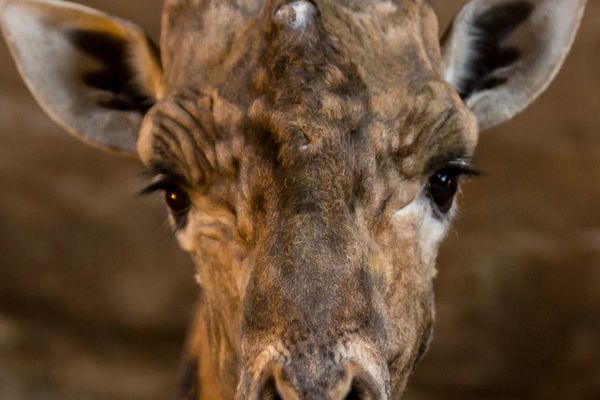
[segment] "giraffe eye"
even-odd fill
[[[182,186],[175,181],[169,178],[159,177],[157,181],[144,189],[141,193],[142,195],[153,193],[161,190],[164,194],[165,201],[171,212],[178,228],[185,224],[186,216],[191,206],[191,200],[187,192],[183,188]]]
[[[191,202],[189,196],[184,190],[179,187],[173,185],[169,185],[169,187],[164,187],[165,199],[168,206],[173,213],[176,218],[184,216],[188,211],[190,207]]]
[[[447,168],[435,172],[436,173],[429,178],[427,189],[428,195],[430,198],[436,205],[439,211],[443,214],[447,214],[451,208],[456,194],[458,190],[459,179],[463,172],[457,169]]]

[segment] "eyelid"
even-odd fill
[[[424,171],[424,175],[430,176],[441,170],[450,168],[455,170],[467,172],[473,170],[471,167],[472,156],[459,149],[458,151],[451,151],[432,157],[425,166]]]
[[[470,162],[460,160],[462,161],[454,161],[450,162],[444,167],[437,171],[446,170],[450,170],[459,174],[459,175],[471,177],[478,177],[482,175],[481,171],[471,166]]]
[[[472,166],[472,157],[469,155],[462,152],[455,153],[448,153],[445,155],[437,157],[430,161],[425,175],[432,176],[441,171],[451,171],[464,176],[474,176],[476,177],[481,175],[482,172]]]
[[[153,162],[145,168],[143,175],[148,179],[150,179],[153,181],[160,181],[158,180],[171,181],[177,183],[183,186],[186,186],[187,180],[184,175],[179,172],[178,169],[160,162]]]
[[[181,178],[174,176],[164,174],[160,174],[155,176],[152,183],[140,191],[140,195],[146,195],[154,193],[158,191],[166,191],[175,187],[185,189],[185,184]]]

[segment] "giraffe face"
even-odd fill
[[[454,198],[462,175],[470,172],[469,162],[477,140],[477,121],[451,86],[442,80],[437,35],[428,32],[390,41],[394,54],[366,49],[353,52],[337,19],[325,19],[312,3],[298,2],[263,12],[234,46],[240,49],[218,83],[167,72],[171,85],[179,87],[155,105],[145,118],[138,145],[139,155],[156,177],[150,189],[163,189],[179,242],[194,258],[206,308],[212,348],[223,349],[211,368],[222,371],[221,388],[227,397],[252,398],[287,392],[306,398],[337,398],[353,391],[377,398],[396,396],[403,390],[407,378],[429,343],[432,325],[432,287],[437,249],[454,214]],[[383,58],[392,61],[398,51],[411,57],[398,58],[394,66],[372,78],[365,71],[376,71]],[[396,10],[396,24],[418,29],[404,12]],[[379,18],[391,18],[392,10],[383,9]],[[365,36],[367,32],[356,32],[353,41]],[[373,41],[390,40],[381,35]]]
[[[464,8],[441,46],[438,39],[437,22],[428,0],[379,1],[232,1],[166,0],[160,50],[135,25],[82,6],[56,1],[6,0],[0,11],[0,22],[21,71],[37,99],[58,122],[88,142],[113,151],[128,152],[140,157],[153,179],[146,192],[163,191],[177,239],[194,260],[202,293],[198,335],[205,341],[203,367],[212,377],[213,392],[225,399],[400,399],[409,375],[428,347],[433,321],[432,287],[437,250],[456,211],[455,199],[462,177],[473,173],[470,164],[480,129],[491,127],[520,111],[545,88],[566,56],[581,17],[586,0],[563,1],[473,0]]]

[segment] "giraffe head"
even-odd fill
[[[455,213],[454,199],[462,176],[472,174],[470,163],[480,132],[513,117],[538,96],[555,76],[573,41],[586,0],[470,0],[440,44],[435,15],[426,0],[370,1],[166,0],[160,46],[154,46],[136,25],[79,5],[53,0],[5,0],[0,15],[3,30],[23,78],[46,111],[70,132],[98,147],[139,157],[153,177],[147,192],[163,191],[177,239],[197,264],[197,279],[202,289],[198,336],[204,334],[203,371],[209,370],[213,396],[230,399],[399,399],[411,372],[429,345],[433,320],[432,286],[437,249]]]

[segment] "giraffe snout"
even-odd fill
[[[386,399],[383,382],[378,382],[367,370],[368,368],[362,366],[355,362],[347,362],[341,366],[324,365],[320,366],[311,361],[310,365],[294,364],[271,363],[262,374],[262,378],[253,391],[254,395],[250,400],[381,400]]]

